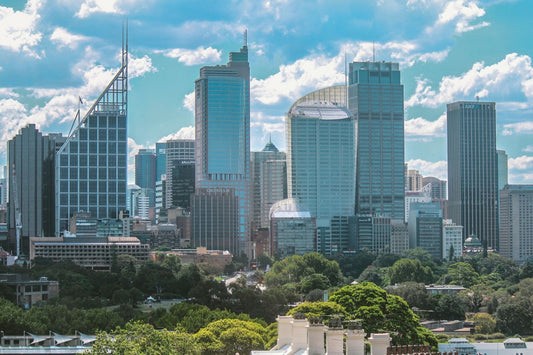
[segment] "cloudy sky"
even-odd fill
[[[284,115],[293,101],[312,90],[344,82],[345,55],[349,60],[371,60],[374,47],[376,60],[400,62],[405,90],[406,161],[424,174],[446,178],[446,125],[445,104],[457,100],[484,100],[497,102],[497,146],[509,153],[510,183],[533,183],[533,77],[530,15],[533,11],[533,2],[526,0],[268,0],[214,0],[194,1],[148,0],[0,0],[0,135],[0,164],[5,164],[5,142],[13,137],[21,127],[33,122],[44,132],[68,132],[78,106],[78,96],[86,102],[81,107],[83,115],[119,67],[122,23],[127,19],[129,24],[130,80],[128,123],[130,158],[142,147],[152,147],[158,141],[167,137],[190,137],[193,133],[192,91],[201,66],[227,63],[229,51],[236,51],[242,46],[244,29],[248,29],[251,73],[251,150],[261,150],[270,135],[278,147],[285,149]]]

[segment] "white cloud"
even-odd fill
[[[436,177],[443,180],[447,180],[447,161],[441,161],[433,162],[427,161],[420,159],[412,159],[407,162],[409,169],[415,169],[419,171],[423,176],[431,176]]]
[[[183,102],[183,107],[192,112],[193,113],[195,113],[195,93],[194,91],[190,93],[185,95]]]
[[[122,14],[121,8],[119,5],[119,0],[85,0],[81,5],[79,10],[76,14],[77,17],[82,18],[86,18],[95,13],[120,14]]]
[[[440,25],[447,24],[451,22],[455,22],[455,32],[460,33],[470,31],[477,28],[489,25],[487,22],[482,22],[481,24],[473,25],[470,22],[485,15],[485,10],[481,9],[477,4],[476,1],[456,0],[447,2],[446,6],[439,16],[436,25]]]
[[[78,47],[79,43],[88,39],[88,37],[80,35],[73,34],[69,32],[64,28],[60,27],[56,27],[49,39],[54,43],[56,43],[59,48],[69,47],[70,49],[74,49]]]
[[[186,139],[195,139],[195,127],[193,126],[188,126],[186,127],[182,127],[178,132],[171,134],[170,134],[159,139],[158,142],[165,142],[169,140]]]
[[[429,121],[421,117],[419,117],[412,119],[406,120],[404,128],[405,136],[420,137],[428,136],[433,137],[444,137],[446,134],[446,115],[444,112],[437,120],[433,121]]]
[[[477,94],[480,98],[493,97],[503,98],[497,101],[505,101],[504,98],[509,97],[515,94],[525,95],[529,100],[533,100],[533,69],[531,65],[531,58],[526,55],[520,55],[513,53],[507,55],[504,59],[495,64],[487,66],[482,62],[475,63],[470,70],[459,76],[445,76],[440,82],[438,91],[432,88],[428,80],[423,78],[418,78],[415,93],[406,102],[406,107],[418,105],[430,107],[434,107],[461,99],[474,99]]]
[[[251,112],[251,128],[258,128],[263,132],[265,136],[271,133],[285,133],[285,116],[272,116],[266,115],[262,112]]]
[[[533,169],[533,156],[528,156],[524,155],[522,156],[508,159],[508,166],[509,170],[526,170]]]
[[[128,57],[128,75],[129,79],[143,76],[144,74],[157,71],[157,68],[153,66],[151,58],[147,54],[140,58],[136,58],[129,54]]]
[[[23,11],[14,11],[13,8],[0,6],[0,48],[16,52],[23,52],[33,57],[40,58],[40,55],[35,51],[34,47],[38,45],[42,38],[42,34],[35,29],[40,18],[39,11],[43,4],[40,0],[28,0]]]
[[[522,134],[533,134],[533,121],[525,121],[523,122],[514,123],[510,124],[506,124],[504,125],[504,129],[502,133],[503,135]]]
[[[211,63],[215,63],[220,61],[222,52],[221,51],[211,47],[205,48],[201,46],[195,49],[188,49],[178,48],[160,51],[156,51],[156,53],[162,53],[166,56],[172,58],[178,59],[179,62],[183,63],[188,66],[195,65]]]

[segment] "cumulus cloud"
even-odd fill
[[[57,45],[59,49],[66,47],[73,49],[77,48],[80,42],[84,41],[88,39],[88,37],[80,35],[73,34],[69,32],[63,27],[56,27],[50,37],[50,40]]]
[[[40,55],[35,51],[35,47],[38,45],[42,38],[42,34],[36,29],[37,24],[40,18],[39,11],[43,5],[41,0],[28,0],[23,11],[14,11],[13,8],[0,6],[0,48],[15,52],[22,52],[40,59]]]
[[[161,53],[168,57],[178,59],[179,62],[183,63],[188,66],[195,65],[211,63],[215,63],[220,61],[222,52],[221,51],[211,47],[205,48],[201,46],[195,49],[186,49],[180,48],[170,49],[162,51],[156,51],[156,53]]]
[[[194,91],[190,93],[185,95],[183,102],[183,107],[192,112],[193,114],[195,111],[195,93]]]
[[[405,103],[406,107],[419,105],[429,107],[436,107],[443,104],[466,98],[472,99],[476,96],[484,98],[489,96],[503,98],[508,97],[513,94],[517,94],[525,95],[529,100],[533,100],[533,68],[531,65],[531,58],[526,55],[520,55],[513,53],[507,55],[504,59],[495,64],[487,66],[482,62],[475,63],[470,70],[459,76],[445,76],[440,82],[438,92],[433,88],[428,80],[423,78],[417,78],[417,86],[414,94]]]
[[[480,27],[484,27],[490,25],[486,21],[479,24],[471,24],[472,21],[485,15],[485,10],[479,7],[475,1],[456,0],[454,1],[448,1],[444,9],[440,14],[436,23],[436,26],[451,23],[455,23],[455,31],[458,33],[466,32]]]
[[[195,127],[193,126],[188,126],[186,127],[182,127],[178,132],[167,135],[158,140],[158,142],[165,142],[169,140],[186,139],[195,139]]]
[[[438,119],[434,121],[430,121],[425,119],[421,117],[410,119],[405,121],[404,131],[406,137],[446,137],[446,115],[444,112]]]
[[[523,122],[514,123],[510,124],[506,124],[504,125],[504,129],[502,133],[503,135],[522,134],[533,134],[533,121],[525,121]]]
[[[447,161],[441,161],[433,162],[427,161],[420,159],[412,159],[407,162],[409,169],[415,169],[419,171],[423,176],[431,176],[436,177],[443,180],[447,180]]]
[[[121,8],[119,5],[119,0],[85,0],[80,6],[79,10],[76,14],[77,17],[82,18],[86,18],[95,13],[120,14],[122,14]]]
[[[144,74],[157,71],[157,68],[153,66],[151,58],[147,54],[140,58],[137,58],[129,54],[128,58],[128,75],[130,79],[143,76]]]
[[[529,170],[533,168],[533,156],[528,156],[524,155],[522,156],[508,159],[508,166],[509,170]]]
[[[251,112],[251,128],[259,128],[265,135],[276,132],[279,133],[285,133],[285,120],[284,116],[272,116],[266,115],[262,112]]]

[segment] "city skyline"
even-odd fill
[[[533,146],[528,143],[533,132],[533,122],[529,118],[533,105],[533,68],[531,64],[532,49],[527,46],[527,27],[531,4],[524,1],[378,1],[374,3],[356,2],[357,11],[345,11],[350,4],[339,1],[330,6],[311,2],[304,8],[293,2],[237,2],[227,6],[213,3],[209,10],[191,4],[171,4],[154,0],[147,3],[108,1],[47,1],[31,0],[27,2],[10,0],[0,7],[0,83],[0,130],[5,141],[13,138],[21,127],[34,122],[43,134],[56,132],[67,133],[81,97],[82,116],[117,69],[117,57],[120,51],[120,27],[125,18],[129,18],[130,40],[130,100],[128,127],[130,183],[133,179],[133,158],[139,148],[151,148],[165,136],[191,137],[194,119],[191,100],[199,67],[220,63],[227,54],[242,43],[242,33],[248,28],[251,69],[251,150],[260,151],[272,133],[272,141],[282,150],[286,150],[283,117],[293,101],[304,94],[326,86],[344,83],[345,61],[374,59],[399,62],[405,91],[405,157],[410,169],[417,169],[425,176],[446,177],[446,128],[445,104],[458,100],[474,100],[495,101],[498,109],[497,148],[505,150],[509,156],[509,183],[530,183],[533,179]],[[316,17],[313,27],[301,22],[296,14]],[[0,163],[5,164],[5,147],[0,148]]]

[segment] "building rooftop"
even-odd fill
[[[303,117],[310,118],[326,120],[333,120],[346,119],[352,117],[352,116],[348,109],[335,103],[327,101],[316,101],[312,102],[305,102],[298,105],[292,107],[289,113],[293,116]]]
[[[270,212],[270,218],[311,218],[311,215],[308,209],[304,207],[298,202],[293,198],[287,198],[289,199],[282,200],[272,205]]]

